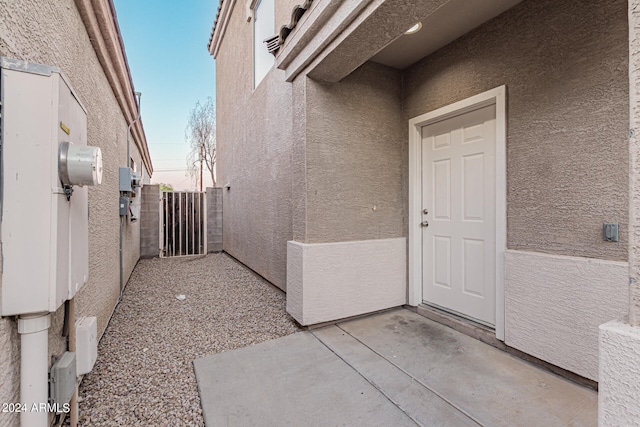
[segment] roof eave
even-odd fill
[[[237,0],[221,0],[214,23],[208,46],[209,53],[215,58],[217,57],[227,26],[231,16],[231,12]]]
[[[75,0],[75,2],[96,54],[122,112],[127,124],[132,123],[138,115],[138,106],[135,95],[133,83],[119,27],[117,21],[115,9],[112,0]],[[133,140],[139,151],[146,169],[150,175],[154,172],[144,130],[140,119],[132,128]]]

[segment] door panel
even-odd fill
[[[422,220],[429,224],[422,230],[423,260],[423,301],[432,304],[488,325],[495,325],[495,113],[495,104],[437,122],[422,128]]]
[[[443,160],[435,161],[433,164],[433,176],[434,198],[433,207],[434,217],[441,220],[451,220],[450,210],[451,212],[451,176],[450,159],[445,159]]]
[[[466,221],[484,221],[484,194],[483,190],[484,184],[484,153],[470,155],[462,157],[463,190],[462,198],[463,204],[463,219]]]
[[[434,284],[442,287],[449,288],[451,287],[451,239],[448,237],[438,236],[434,236],[433,243],[434,241],[434,254],[435,258],[434,265]]]

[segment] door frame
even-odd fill
[[[408,252],[409,274],[408,305],[417,306],[423,302],[422,287],[422,230],[421,226],[422,172],[422,142],[421,131],[422,127],[433,123],[490,105],[496,105],[496,131],[495,135],[496,151],[496,204],[495,208],[496,232],[495,274],[496,282],[496,322],[495,329],[497,339],[504,341],[505,332],[504,265],[504,256],[506,248],[506,232],[507,228],[506,209],[506,86],[504,85],[413,118],[409,120],[409,216],[408,220],[409,230],[408,236],[409,244]]]

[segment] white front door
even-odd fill
[[[422,290],[424,302],[491,326],[496,325],[496,254],[496,137],[496,105],[490,105],[422,127],[422,273]]]

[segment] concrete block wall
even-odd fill
[[[223,250],[222,241],[222,215],[223,211],[222,200],[222,196],[223,188],[218,187],[216,188],[206,188],[207,214],[207,253],[215,252],[219,252]]]
[[[158,257],[160,252],[159,245],[159,202],[160,192],[159,185],[147,185],[142,188],[140,236],[140,254],[141,258],[149,258]]]

